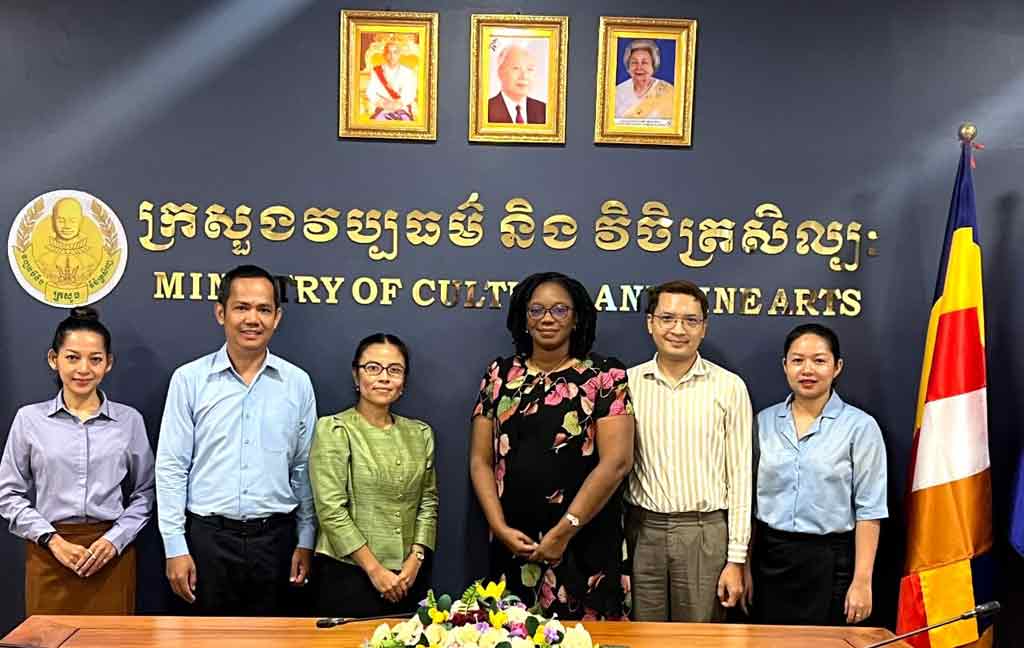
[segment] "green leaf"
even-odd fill
[[[511,643],[508,641],[503,641],[497,644],[496,644],[495,648],[512,648]]]
[[[451,597],[447,594],[444,594],[438,599],[437,604],[437,609],[440,611],[448,611],[451,609],[452,601]]]
[[[434,594],[432,589],[429,589],[427,595],[426,599],[428,608],[436,608],[437,601]]]
[[[525,625],[528,635],[531,639],[535,634],[540,624],[538,618],[534,616],[528,616],[526,619]]]
[[[464,592],[460,600],[463,604],[467,606],[471,605],[476,602],[478,597],[476,591],[476,583],[469,586]]]
[[[571,436],[578,436],[581,432],[581,428],[579,422],[577,411],[573,410],[565,414],[562,426]]]
[[[535,563],[526,563],[521,568],[521,581],[524,586],[529,587],[535,587],[540,580],[541,574],[541,566]]]

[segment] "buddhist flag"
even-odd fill
[[[991,583],[989,552],[992,546],[990,460],[988,446],[985,347],[981,255],[972,176],[972,144],[964,141],[951,202],[924,353],[908,479],[906,563],[900,589],[897,632],[902,633],[954,617],[989,598]],[[923,634],[907,641],[917,648],[949,648],[966,645],[991,646],[993,634],[987,622],[970,619]]]

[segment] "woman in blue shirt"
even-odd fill
[[[805,324],[792,329],[784,343],[783,368],[792,393],[786,400],[760,411],[757,418],[760,455],[756,470],[756,527],[748,573],[747,602],[753,604],[754,622],[775,624],[832,625],[863,622],[872,612],[872,572],[880,531],[880,520],[887,517],[886,489],[887,485],[885,447],[880,428],[871,415],[843,401],[833,387],[843,368],[838,337],[830,328],[817,324]]]
[[[28,541],[26,553],[26,614],[132,614],[135,606],[136,577],[134,540],[149,519],[154,501],[154,460],[142,417],[135,409],[108,399],[98,386],[113,366],[110,333],[91,308],[77,308],[58,325],[47,359],[62,388],[53,399],[20,407],[12,424],[0,465],[0,516],[9,521],[11,533]]]

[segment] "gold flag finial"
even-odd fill
[[[965,122],[960,125],[958,133],[960,141],[967,143],[973,142],[977,134],[977,128],[975,124],[971,122]]]

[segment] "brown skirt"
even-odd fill
[[[98,572],[87,578],[82,578],[60,563],[48,549],[30,541],[26,553],[25,582],[26,617],[36,614],[134,615],[136,584],[136,558],[134,545],[129,545],[121,555],[115,557]],[[110,522],[82,524],[55,524],[57,531],[66,541],[88,547],[112,527]]]

